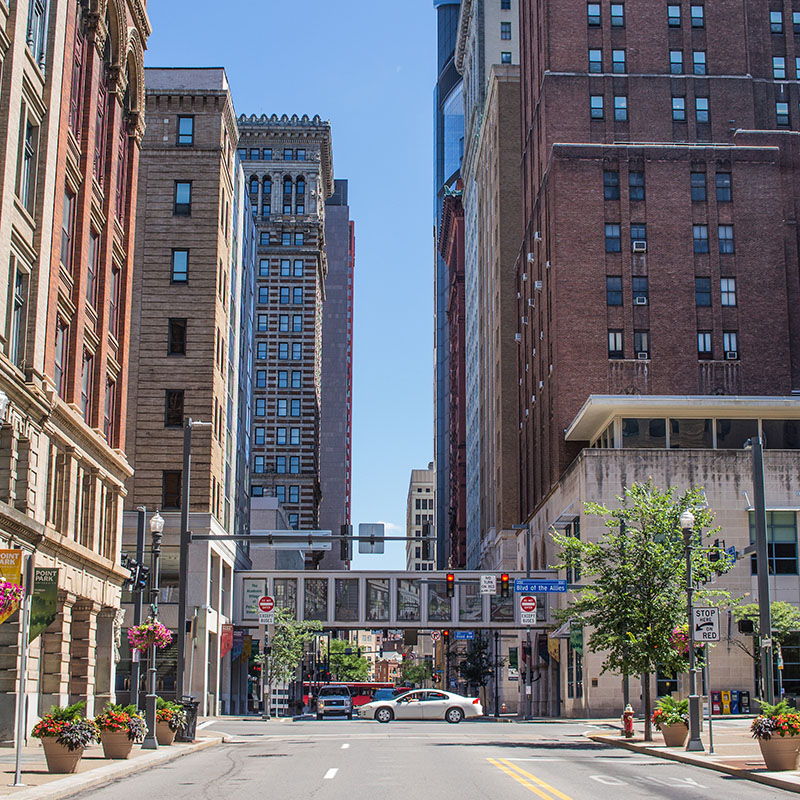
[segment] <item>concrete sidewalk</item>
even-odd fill
[[[682,762],[732,775],[779,788],[800,793],[800,771],[772,772],[766,770],[758,742],[751,737],[750,730],[751,718],[726,718],[714,719],[713,724],[714,754],[709,753],[709,738],[706,722],[701,737],[706,750],[702,752],[687,752],[682,748],[667,748],[660,733],[654,730],[654,742],[643,742],[643,725],[637,724],[635,737],[627,740],[618,734],[592,733],[586,734],[591,740],[670,760]]]
[[[161,747],[157,750],[143,750],[136,744],[128,760],[112,760],[103,758],[102,746],[94,745],[86,749],[75,774],[52,774],[48,772],[43,749],[37,742],[24,748],[22,754],[22,780],[26,787],[12,787],[15,775],[15,751],[11,749],[0,749],[0,798],[18,800],[63,800],[110,783],[122,777],[145,770],[221,743],[224,738],[219,734],[211,734],[204,736],[200,733],[194,743],[176,743],[168,747]]]

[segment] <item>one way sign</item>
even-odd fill
[[[719,618],[719,608],[699,608],[697,607],[693,609],[694,640],[697,642],[715,642],[720,641]]]

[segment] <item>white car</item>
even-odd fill
[[[371,702],[358,707],[359,718],[374,719],[382,723],[387,723],[392,720],[445,720],[450,723],[459,723],[462,719],[483,716],[483,710],[479,698],[468,698],[454,693],[428,689],[420,689],[407,692],[392,699]]]

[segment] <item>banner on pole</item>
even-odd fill
[[[234,627],[233,624],[223,624],[222,627],[220,643],[220,657],[223,658],[233,649],[233,632]]]
[[[231,659],[235,660],[241,656],[243,652],[244,642],[244,631],[240,629],[238,630],[234,630],[232,637],[232,642]]]
[[[33,592],[31,600],[30,623],[30,633],[29,642],[33,641],[56,620],[58,605],[58,580],[59,568],[34,568]]]
[[[19,600],[13,599],[5,600],[11,595],[17,595],[18,587],[22,587],[22,577],[23,551],[19,549],[5,549],[0,551],[0,624],[9,618],[19,607]],[[6,586],[3,584],[11,584]]]

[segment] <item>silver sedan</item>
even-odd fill
[[[361,718],[374,719],[382,723],[387,723],[392,720],[445,720],[450,723],[459,723],[462,719],[478,717],[484,714],[479,698],[468,698],[454,693],[427,689],[421,689],[404,693],[392,699],[375,701],[360,706],[357,710]]]

